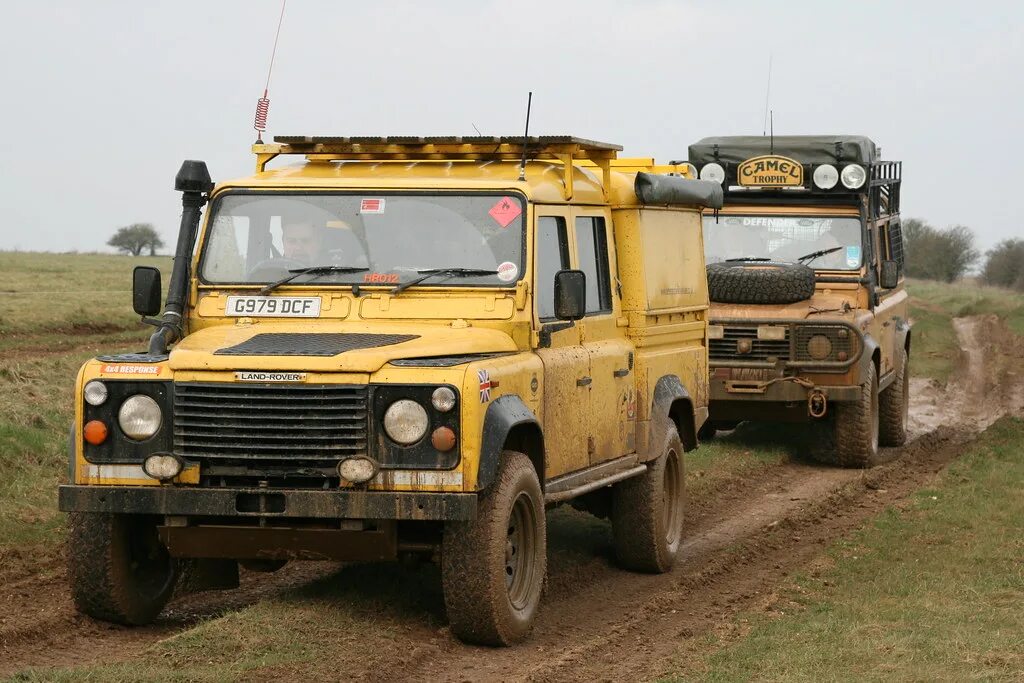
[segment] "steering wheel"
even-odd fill
[[[289,270],[298,269],[307,267],[307,265],[297,260],[281,257],[283,258],[270,258],[259,262],[247,271],[247,279],[253,282],[257,282],[265,280],[269,281],[278,279],[287,275]]]

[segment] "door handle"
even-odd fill
[[[619,378],[627,376],[630,372],[629,368],[621,368],[613,371],[613,377]]]
[[[577,386],[582,387],[589,386],[592,382],[592,378],[588,376],[583,376],[585,377],[578,378],[576,381]]]

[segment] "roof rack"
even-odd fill
[[[897,214],[900,210],[900,195],[902,168],[902,162],[888,161],[877,161],[868,166],[870,179],[868,184],[869,200],[869,211],[873,217],[889,214]]]
[[[257,158],[256,173],[264,172],[268,162],[280,155],[303,155],[310,160],[326,161],[341,160],[436,160],[440,161],[461,160],[519,160],[524,154],[524,136],[355,136],[351,137],[315,136],[274,136],[274,143],[257,143],[251,147]],[[606,193],[610,179],[610,163],[623,148],[618,145],[588,140],[571,136],[535,136],[525,138],[525,156],[530,159],[553,159],[563,162],[566,199],[572,198],[572,166],[574,160],[589,160],[603,170]]]

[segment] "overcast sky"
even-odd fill
[[[984,249],[1008,237],[1024,237],[1019,199],[1024,181],[1024,2],[744,2],[587,0],[577,2],[492,0],[419,2],[288,0],[270,91],[270,135],[422,135],[426,134],[520,134],[528,89],[534,91],[532,134],[567,134],[623,144],[627,155],[685,159],[687,144],[707,135],[762,133],[769,58],[772,54],[771,102],[777,134],[864,134],[876,140],[887,158],[904,161],[903,215],[941,225],[970,225]],[[216,181],[252,173],[253,109],[263,90],[281,0],[213,0],[57,2],[4,0],[0,5],[4,37],[0,44],[0,209],[0,249],[100,251],[117,226],[151,221],[172,249],[181,209],[172,180],[183,158],[205,159]]]

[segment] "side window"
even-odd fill
[[[575,230],[577,244],[579,267],[586,275],[586,313],[611,312],[611,291],[609,271],[607,236],[604,217],[576,217]]]
[[[537,219],[536,257],[535,272],[536,277],[535,296],[539,320],[555,320],[554,291],[554,281],[556,272],[569,268],[569,250],[565,220],[561,217],[542,216]]]

